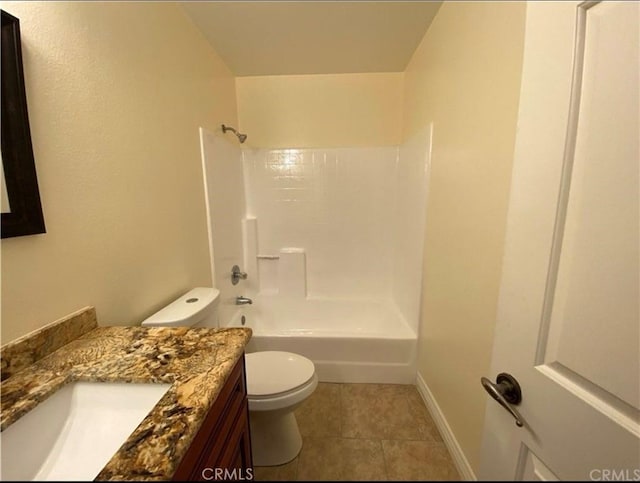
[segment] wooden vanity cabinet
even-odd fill
[[[206,417],[200,429],[178,467],[173,477],[173,481],[198,481],[227,479],[232,480],[252,480],[252,465],[248,405],[246,388],[244,357],[243,355],[236,364],[232,372]]]

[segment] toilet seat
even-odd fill
[[[293,353],[278,351],[264,351],[245,354],[247,393],[250,411],[267,411],[288,408],[301,402],[309,396],[315,389],[318,383],[313,362],[305,357]]]
[[[273,411],[283,409],[290,410],[306,399],[313,393],[317,386],[318,382],[317,376],[314,374],[311,380],[306,384],[291,391],[271,396],[248,396],[248,404],[249,410],[253,412],[268,411]]]

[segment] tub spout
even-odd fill
[[[252,299],[242,296],[238,296],[237,298],[236,296],[235,304],[238,305],[243,305],[252,304]]]

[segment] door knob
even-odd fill
[[[509,374],[505,373],[499,373],[496,379],[496,383],[491,382],[487,377],[481,377],[481,383],[483,387],[489,394],[493,398],[502,406],[514,417],[516,425],[521,428],[524,425],[523,420],[519,413],[511,405],[518,405],[522,399],[522,394],[520,386],[515,378]]]

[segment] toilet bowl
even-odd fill
[[[317,386],[318,381],[313,361],[294,353],[274,351],[247,353],[245,357],[253,463],[257,466],[272,466],[284,464],[294,459],[298,454],[302,446],[302,440],[295,417],[294,410],[313,393]]]
[[[258,466],[274,466],[289,462],[297,456],[302,446],[302,440],[293,411],[316,390],[318,382],[313,361],[294,353],[274,351],[265,351],[245,354],[246,377],[253,465]],[[217,327],[215,310],[220,293],[217,289],[201,287],[190,291],[142,322],[141,326],[162,327],[185,327],[196,326]]]

